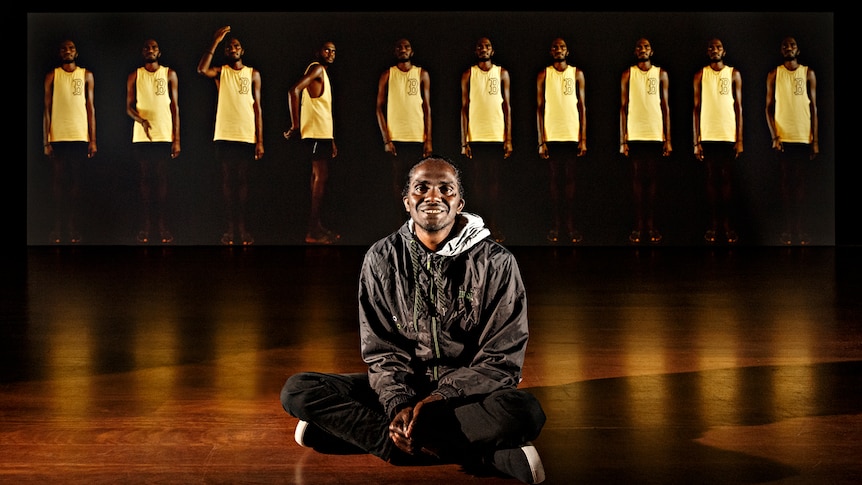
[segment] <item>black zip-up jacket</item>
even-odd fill
[[[362,359],[368,365],[369,381],[389,416],[393,418],[402,405],[413,404],[433,392],[447,398],[486,394],[503,388],[516,388],[519,382],[528,338],[528,325],[526,293],[516,260],[509,250],[491,240],[481,217],[462,212],[467,224],[437,252],[428,251],[414,236],[411,221],[406,222],[399,230],[372,245],[364,257],[359,281],[359,310]]]

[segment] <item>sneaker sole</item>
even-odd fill
[[[532,484],[539,484],[545,480],[545,473],[543,465],[535,446],[529,445],[521,448],[527,458],[532,473],[533,479]]]
[[[296,443],[303,447],[309,447],[304,443],[303,439],[309,423],[305,421],[300,420],[296,427],[294,436]]]

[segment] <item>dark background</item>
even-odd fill
[[[835,129],[834,12],[565,12],[254,12],[27,13],[27,245],[47,245],[52,217],[50,206],[50,166],[42,154],[42,87],[45,74],[57,64],[57,43],[67,37],[77,42],[80,65],[94,72],[99,154],[85,168],[83,237],[85,244],[134,244],[137,228],[137,169],[130,156],[132,120],[125,114],[125,79],[141,62],[140,49],[146,39],[156,38],[163,52],[161,63],[178,71],[183,154],[171,164],[171,219],[177,245],[217,245],[223,228],[219,167],[213,159],[212,131],[217,93],[213,81],[196,74],[196,66],[218,27],[229,24],[246,49],[244,63],[261,71],[265,156],[253,166],[249,226],[259,244],[302,244],[308,210],[310,164],[295,142],[285,141],[281,133],[289,127],[287,93],[324,40],[333,40],[338,53],[329,72],[333,88],[338,157],[333,161],[325,222],[344,235],[344,244],[367,245],[396,228],[399,207],[389,194],[390,164],[383,150],[374,110],[378,77],[393,62],[392,44],[401,36],[411,39],[416,54],[413,62],[430,70],[434,150],[460,163],[460,74],[475,61],[474,46],[478,37],[489,36],[496,50],[494,61],[511,71],[514,153],[505,163],[503,227],[510,245],[543,245],[548,227],[546,164],[536,154],[535,76],[550,61],[549,46],[554,37],[564,37],[571,51],[570,63],[585,71],[589,153],[580,163],[578,203],[586,245],[611,246],[626,244],[632,221],[628,162],[618,155],[620,75],[634,60],[634,42],[641,36],[649,38],[655,51],[654,62],[669,71],[673,156],[662,164],[657,221],[668,245],[700,245],[706,224],[702,166],[692,157],[692,77],[707,62],[706,43],[712,36],[721,38],[727,51],[726,62],[742,71],[745,152],[737,167],[737,193],[743,216],[740,231],[742,245],[777,245],[781,224],[777,166],[772,157],[764,110],[767,72],[780,63],[779,44],[785,35],[795,36],[801,49],[800,61],[817,72],[821,155],[811,166],[809,210],[814,245],[859,244],[852,222],[836,216],[848,187],[846,172],[835,171]],[[222,63],[221,44],[213,63]]]

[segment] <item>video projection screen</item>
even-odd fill
[[[653,63],[668,71],[673,154],[660,162],[656,198],[656,223],[664,235],[663,245],[701,245],[708,220],[704,166],[692,156],[693,74],[708,64],[707,41],[720,37],[727,52],[725,62],[741,72],[745,151],[735,164],[735,194],[739,216],[740,245],[777,246],[783,225],[779,167],[772,152],[765,111],[767,73],[781,63],[780,43],[785,36],[794,36],[800,47],[799,62],[816,71],[820,155],[808,166],[806,214],[813,245],[834,245],[836,230],[834,119],[834,20],[832,12],[465,12],[235,12],[27,13],[27,245],[48,245],[54,212],[51,165],[43,153],[43,87],[46,74],[58,65],[58,44],[66,38],[74,41],[79,52],[78,64],[94,73],[98,154],[86,162],[82,173],[80,230],[83,244],[111,245],[135,244],[140,222],[138,166],[132,156],[132,120],[125,111],[127,76],[142,64],[141,48],[147,39],[156,39],[163,53],[159,63],[175,70],[178,76],[182,153],[168,164],[169,190],[167,212],[176,245],[218,245],[224,226],[220,167],[215,158],[213,136],[217,91],[214,81],[195,72],[217,29],[228,24],[245,49],[244,64],[260,71],[265,153],[249,170],[248,225],[257,245],[303,245],[309,211],[311,162],[301,145],[282,136],[289,127],[288,89],[300,78],[321,43],[332,40],[338,55],[328,71],[332,86],[334,130],[339,154],[332,160],[323,214],[327,224],[342,235],[341,244],[367,245],[396,229],[406,215],[391,189],[392,163],[384,148],[375,113],[378,79],[394,62],[394,41],[408,38],[415,52],[413,62],[430,73],[434,152],[452,159],[466,174],[471,162],[460,154],[461,74],[476,61],[475,48],[478,38],[489,37],[494,47],[493,61],[510,72],[513,154],[500,162],[503,174],[498,208],[508,245],[545,245],[550,219],[547,162],[537,155],[537,74],[551,63],[550,47],[554,38],[564,38],[570,51],[569,63],[584,72],[588,152],[576,162],[575,211],[584,246],[626,246],[633,221],[631,162],[619,154],[620,74],[635,62],[634,45],[641,36],[649,39],[654,50]],[[225,62],[218,51],[213,64]],[[471,210],[469,191],[465,210]]]

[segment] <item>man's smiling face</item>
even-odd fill
[[[450,164],[443,160],[431,158],[423,162],[412,171],[407,191],[403,199],[405,207],[416,225],[416,230],[432,234],[450,231],[458,215],[464,207],[464,201],[461,196],[460,185],[456,172]]]

